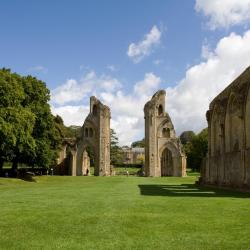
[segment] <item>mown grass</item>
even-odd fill
[[[137,175],[137,174],[140,169],[140,168],[131,167],[125,168],[127,167],[114,167],[112,171],[114,172],[111,174],[116,175],[126,175],[127,177],[127,172],[128,170],[128,174],[131,175]],[[90,167],[90,175],[94,175],[94,167]]]
[[[70,177],[45,176],[36,178],[36,182],[26,182],[21,180],[0,178],[0,249],[129,249],[250,249],[250,194],[219,190],[208,188],[199,188],[193,184],[197,177],[173,178],[175,177],[157,178],[129,177],[122,176],[112,177]]]

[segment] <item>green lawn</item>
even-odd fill
[[[165,178],[149,178],[120,176],[114,177],[58,177],[36,177],[36,182],[26,182],[21,180],[0,178],[0,249],[109,249],[192,249],[250,249],[250,194],[227,191],[219,191],[215,189],[207,189],[196,187],[194,183],[197,177],[193,176],[182,178],[169,177]]]

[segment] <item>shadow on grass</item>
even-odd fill
[[[188,184],[172,185],[150,184],[145,184],[143,185],[137,185],[139,186],[141,195],[152,196],[162,196],[183,197],[205,197],[203,198],[212,197],[222,197],[243,198],[250,198],[250,193],[246,193],[235,191],[212,188],[202,187],[195,184]]]

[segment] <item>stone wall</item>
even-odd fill
[[[57,174],[77,176],[89,174],[90,170],[90,158],[88,154],[90,151],[93,153],[94,171],[94,175],[109,176],[110,174],[110,109],[106,106],[101,103],[98,99],[93,96],[90,99],[90,111],[81,129],[81,134],[79,138],[75,141],[71,139],[65,139],[63,143],[61,152],[59,153],[57,170],[56,172]]]
[[[151,100],[145,104],[144,110],[145,122],[145,176],[186,176],[186,157],[182,149],[180,141],[176,136],[173,124],[169,116],[165,111],[165,96],[166,94],[164,90],[160,90],[154,94]]]
[[[110,114],[110,109],[106,106],[101,103],[96,97],[92,96],[90,99],[90,112],[85,121],[81,130],[81,138],[78,139],[77,144],[77,155],[76,166],[73,166],[77,169],[75,170],[76,175],[86,175],[86,168],[84,162],[84,156],[86,159],[86,152],[90,149],[93,153],[94,159],[94,175],[101,176],[110,176]]]
[[[122,147],[123,157],[123,163],[126,164],[141,164],[145,158],[145,150],[146,149],[137,147],[133,148],[125,147],[123,149]]]
[[[201,178],[201,182],[205,184],[235,187],[245,188],[250,187],[250,68],[248,68],[238,77],[210,103],[209,110],[207,111],[208,131],[208,153],[203,165]]]

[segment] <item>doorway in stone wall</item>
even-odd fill
[[[163,151],[161,157],[161,176],[173,176],[173,161],[172,152],[166,147]]]
[[[95,157],[94,148],[90,146],[87,146],[85,149],[85,151],[89,159],[88,158],[89,164],[89,168],[88,168],[89,170],[88,175],[94,175],[95,171],[97,172],[97,171],[96,167],[97,169],[96,162],[97,164],[97,159],[95,159]],[[87,174],[86,172],[85,174]]]

